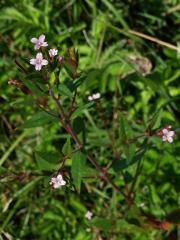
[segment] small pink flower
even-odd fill
[[[89,211],[87,211],[85,215],[85,218],[89,220],[91,220],[91,219],[93,215],[93,213]]]
[[[42,36],[41,34],[39,38],[33,38],[32,37],[31,42],[35,44],[34,49],[37,49],[35,50],[40,49],[41,46],[45,46],[44,47],[49,45],[47,44],[49,43],[45,42],[45,35],[42,34]]]
[[[44,59],[43,58],[42,53],[37,53],[36,57],[37,58],[33,59],[30,60],[30,64],[35,65],[35,69],[38,71],[40,71],[42,67],[43,66],[48,64],[48,61]]]
[[[169,141],[167,142],[172,143],[173,142],[173,138],[175,134],[175,132],[174,131],[170,131],[171,127],[172,126],[168,126],[168,128],[166,128],[162,129],[162,140],[165,141]]]
[[[58,54],[58,50],[54,49],[51,49],[47,52],[49,52],[49,56],[52,58]]]
[[[64,181],[62,176],[63,175],[59,174],[55,177],[51,178],[50,185],[52,185],[54,189],[60,188],[60,187],[65,185],[66,183],[66,181]]]

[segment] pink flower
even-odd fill
[[[33,59],[30,60],[30,64],[35,65],[35,69],[38,71],[40,71],[42,67],[43,66],[48,64],[48,61],[44,59],[43,58],[42,53],[37,53],[36,57],[37,58]]]
[[[172,143],[173,141],[173,137],[175,134],[175,132],[174,131],[170,131],[171,127],[170,125],[168,128],[166,128],[162,129],[162,140],[165,141],[169,141],[167,142]]]
[[[35,44],[34,49],[37,49],[35,50],[40,49],[41,46],[45,46],[44,47],[49,45],[47,44],[49,43],[45,42],[45,35],[42,34],[42,36],[41,34],[39,38],[33,38],[32,37],[31,42]]]
[[[47,52],[49,52],[49,56],[52,58],[57,55],[58,51],[59,50],[53,49],[51,49]]]
[[[87,211],[85,215],[85,218],[89,220],[91,220],[93,213],[89,211]]]
[[[51,178],[50,185],[52,185],[54,189],[60,188],[60,187],[65,185],[66,183],[66,181],[64,181],[62,176],[63,175],[59,174],[55,177]]]

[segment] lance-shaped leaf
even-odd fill
[[[82,152],[78,152],[73,155],[72,160],[71,172],[75,187],[77,188],[78,192],[80,192],[81,185],[82,179],[83,175],[84,177],[84,173],[86,166],[86,157]]]
[[[59,164],[57,162],[57,156],[58,158],[57,154],[53,153],[37,152],[36,151],[35,156],[39,170],[49,171],[56,170],[58,168]]]
[[[22,127],[20,128],[31,128],[35,127],[44,126],[46,124],[48,124],[52,122],[56,122],[59,121],[58,118],[47,113],[42,111],[39,111],[39,112],[32,116],[30,119],[26,120],[24,124],[20,126]]]

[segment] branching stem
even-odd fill
[[[66,116],[60,101],[60,99],[56,98],[56,97],[53,92],[50,85],[49,86],[49,93],[52,98],[56,104],[57,107],[59,111],[60,116],[60,120],[62,124],[62,125],[67,132],[68,133],[70,134],[76,144],[78,148],[78,150],[85,150],[85,146],[81,143],[73,129],[69,121]],[[92,156],[93,155],[87,154],[87,159],[98,169],[101,174],[102,178],[103,179],[113,187],[117,192],[122,194],[127,202],[129,207],[131,206],[131,199],[114,183],[108,175],[107,171],[102,168],[101,167]]]

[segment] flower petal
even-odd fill
[[[167,137],[166,136],[162,136],[162,141],[167,141]]]
[[[173,131],[169,131],[168,136],[171,137],[175,135],[175,132]]]
[[[41,64],[43,65],[47,65],[48,63],[48,61],[44,59],[43,59]]]
[[[167,140],[170,144],[171,143],[173,142],[173,138],[172,137],[168,137]]]
[[[168,130],[166,128],[162,130],[163,134],[165,134],[165,136],[168,132]]]
[[[49,56],[52,57],[56,56],[58,52],[59,51],[55,49],[51,49],[47,52],[49,52]]]
[[[41,42],[41,46],[45,46],[43,47],[48,46],[48,43],[47,42],[43,42],[42,44]]]
[[[36,65],[36,59],[30,59],[30,64],[35,65]]]
[[[40,46],[38,42],[34,47],[35,51],[36,50],[40,49]]]
[[[42,44],[43,43],[45,39],[45,35],[43,33],[41,36],[40,34],[39,40]]]
[[[35,67],[36,70],[39,71],[41,70],[42,66],[41,64],[36,64]]]
[[[63,179],[61,174],[59,174],[59,176],[58,174],[56,178],[59,180],[62,180]]]
[[[53,188],[57,189],[58,188],[60,187],[59,183],[55,183],[53,186]]]
[[[52,184],[54,184],[56,182],[56,178],[52,178],[50,182]]]
[[[36,59],[41,60],[43,59],[42,53],[37,53],[36,58]]]
[[[88,100],[91,101],[93,100],[93,97],[92,96],[88,96]]]
[[[61,186],[62,186],[66,185],[66,181],[62,180],[61,182]]]
[[[31,42],[36,44],[38,40],[37,38],[33,38],[32,37]]]

